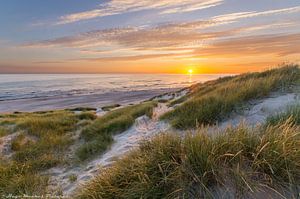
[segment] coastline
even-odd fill
[[[297,147],[300,118],[299,95],[299,68],[290,66],[274,70],[219,79],[178,89],[151,89],[147,91],[113,92],[100,95],[86,95],[78,97],[40,99],[43,108],[50,111],[32,112],[21,112],[1,116],[0,152],[10,163],[2,165],[4,181],[9,182],[16,176],[21,176],[23,181],[17,184],[11,183],[3,185],[4,190],[19,189],[23,182],[32,181],[39,183],[28,186],[32,193],[51,193],[68,198],[89,198],[90,194],[106,198],[106,190],[119,189],[121,196],[129,189],[113,183],[115,178],[133,187],[141,182],[133,176],[132,168],[136,168],[137,172],[154,179],[155,184],[160,183],[160,172],[165,171],[172,173],[174,180],[186,178],[185,184],[190,184],[189,173],[180,173],[180,177],[176,171],[190,164],[198,171],[202,169],[207,173],[213,168],[220,171],[227,167],[227,172],[207,177],[222,183],[218,184],[205,183],[210,193],[217,197],[227,187],[226,196],[233,199],[239,192],[239,187],[246,188],[244,184],[231,185],[218,179],[227,178],[228,172],[235,172],[236,165],[244,165],[245,161],[254,165],[260,163],[260,159],[269,158],[275,147],[277,153],[291,161],[291,166],[283,167],[283,171],[274,173],[267,170],[262,174],[275,182],[262,185],[271,187],[280,186],[274,190],[284,195],[286,191],[295,192],[284,188],[285,183],[293,186],[298,184],[284,178],[277,180],[278,175],[285,176],[298,171],[293,165],[297,160],[295,147]],[[242,172],[248,171],[250,176],[246,176],[245,181],[252,183],[252,176],[262,172],[256,167],[250,168],[242,166]],[[245,196],[250,194],[259,195],[276,194],[268,190],[254,189],[250,192],[245,192]],[[281,160],[273,157],[267,161],[272,168],[280,164]],[[23,174],[18,168],[11,173],[12,169],[25,164],[29,167]],[[265,183],[265,179],[260,176],[254,176],[259,183]],[[202,168],[203,162],[211,158],[214,162],[207,162],[207,168]],[[239,156],[234,163],[226,156]],[[113,104],[113,98],[118,103],[122,100],[122,104]],[[110,106],[103,107],[103,103],[109,103]],[[18,105],[26,107],[16,99]],[[204,191],[200,190],[200,194],[209,194]],[[138,190],[134,190],[139,195],[143,194]],[[167,167],[157,167],[157,163]],[[75,104],[83,101],[88,104]],[[62,110],[65,104],[69,109]],[[35,103],[33,108],[39,109]],[[264,153],[260,152],[263,145]],[[246,86],[240,88],[241,83]],[[175,165],[171,169],[168,165]],[[216,149],[216,153],[210,154]],[[97,109],[92,109],[91,105]]]
[[[111,92],[107,93],[86,95],[76,96],[65,96],[61,98],[55,97],[34,98],[26,99],[22,99],[1,101],[0,106],[0,113],[27,112],[29,112],[55,110],[70,108],[85,107],[98,108],[109,105],[117,103],[123,105],[128,105],[128,104],[141,102],[163,94],[182,90],[183,88],[169,88],[167,89],[156,89],[136,91],[124,92]]]

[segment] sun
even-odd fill
[[[189,69],[188,72],[189,74],[193,74],[193,70],[191,69]]]

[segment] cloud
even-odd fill
[[[294,34],[278,34],[262,35],[242,37],[231,39],[223,41],[217,42],[205,48],[199,49],[194,51],[195,56],[214,57],[235,57],[259,55],[267,54],[271,54],[279,56],[284,56],[296,54],[300,54],[300,33],[296,33]]]
[[[204,41],[206,42],[212,39],[231,36],[235,35],[241,32],[251,32],[271,28],[274,24],[259,25],[251,27],[239,28],[224,31],[204,32],[203,30],[209,27],[217,26],[234,22],[241,19],[260,16],[266,16],[283,13],[291,13],[300,12],[300,6],[287,8],[263,11],[259,12],[240,12],[221,15],[204,20],[181,23],[174,23],[162,25],[154,27],[129,27],[90,31],[82,34],[42,41],[28,43],[23,46],[30,47],[52,47],[87,48],[99,47],[104,48],[116,48],[151,49],[156,49],[168,47],[184,47],[191,46],[195,47],[202,46]],[[124,9],[126,10],[139,9],[146,6],[153,8],[165,8],[164,11],[171,9],[176,5],[187,9],[192,2],[195,3],[195,1],[185,0],[174,0],[173,7],[170,7],[169,0],[164,0],[148,5],[149,1],[140,1],[136,4],[134,4],[135,0],[114,0],[107,3],[104,7],[106,9],[114,7],[113,11]],[[209,5],[215,3],[220,3],[223,1],[213,1],[208,0],[204,1],[200,1],[197,5]],[[276,23],[278,28],[283,27],[280,23]],[[286,23],[284,26],[288,26]]]
[[[161,53],[163,54],[146,54],[142,55],[126,56],[107,57],[95,58],[91,58],[79,59],[82,60],[86,61],[101,62],[105,61],[103,62],[110,61],[108,62],[125,61],[136,61],[148,59],[162,58],[173,57],[183,56],[187,54],[171,53],[167,54]],[[76,61],[78,61],[77,59]]]
[[[217,6],[223,4],[225,0],[162,0],[153,2],[153,1],[126,0],[125,0],[112,0],[105,3],[100,4],[99,8],[87,11],[69,14],[64,16],[61,16],[56,24],[59,25],[77,22],[79,21],[91,19],[99,17],[109,16],[119,14],[132,12],[145,10],[156,9],[161,14],[171,14],[187,12],[204,9]],[[283,14],[299,12],[300,10],[300,6],[286,8],[257,12],[259,11],[253,11],[232,13],[216,16],[211,19],[216,21],[233,22],[236,20],[246,18],[261,16],[267,16],[277,14]]]
[[[139,29],[138,28],[134,28],[128,27],[130,28],[117,28],[91,31],[87,32],[77,35],[62,37],[54,39],[27,43],[22,46],[27,47],[60,47],[81,48],[97,46],[111,46],[113,40],[115,40],[123,35],[124,36],[139,31]]]
[[[296,38],[287,33],[287,27],[295,26],[299,26],[298,21],[287,21],[250,25],[233,28],[219,30],[206,28],[217,26],[224,23],[224,21],[209,19],[189,22],[165,24],[153,27],[128,27],[89,31],[81,34],[48,40],[40,41],[24,44],[23,47],[27,47],[37,48],[44,47],[67,48],[76,49],[80,53],[81,57],[89,57],[82,59],[88,61],[134,61],[146,59],[167,58],[193,58],[216,56],[230,56],[258,54],[263,54],[270,53],[284,56],[297,53],[295,51],[300,49],[294,46],[300,42]],[[262,30],[268,30],[269,32],[276,29],[284,30],[285,35],[274,35],[242,37],[242,36],[260,34]],[[225,19],[231,21],[239,16],[245,16],[246,15],[237,13]],[[273,9],[272,13],[277,13],[281,11],[274,11]],[[295,9],[290,9],[290,12]]]
[[[67,63],[64,61],[35,61],[31,63],[38,64],[58,64]]]
[[[263,30],[270,30],[278,28],[286,28],[293,27],[298,25],[297,23],[293,21],[288,21],[290,22],[282,22],[266,24],[259,25],[247,27],[243,28],[243,31],[246,32],[253,32]]]
[[[300,54],[300,33],[294,34],[275,34],[261,35],[240,37],[217,42],[211,44],[202,48],[188,48],[188,50],[180,52],[176,47],[173,53],[161,53],[145,54],[129,56],[113,56],[109,57],[89,58],[79,59],[81,60],[95,62],[114,62],[133,61],[137,61],[149,59],[166,59],[164,58],[175,60],[200,59],[212,57],[215,58],[227,58],[257,56],[274,55],[280,57],[284,57],[286,56]],[[170,51],[172,48],[169,48]]]
[[[174,47],[197,46],[202,45],[203,40],[212,39],[219,37],[234,35],[238,30],[232,30],[208,32],[198,32],[197,29],[193,29],[191,24],[187,25],[179,26],[170,25],[162,26],[154,28],[146,29],[127,28],[121,29],[111,29],[87,32],[82,34],[68,37],[64,37],[55,39],[36,42],[25,44],[24,47],[33,47],[37,48],[44,47],[56,47],[79,48],[93,48],[97,47],[106,48],[119,48],[148,49],[148,50],[167,47]]]
[[[108,2],[101,4],[100,8],[83,12],[74,13],[60,17],[59,21],[56,24],[58,25],[71,23],[79,21],[91,19],[99,17],[109,16],[119,14],[132,12],[153,9],[158,9],[161,14],[168,14],[182,12],[189,12],[203,9],[223,4],[223,0],[166,0],[154,1],[146,0],[148,1],[134,0],[112,0]]]
[[[163,48],[175,52],[166,54],[162,53],[147,54],[130,56],[118,56],[110,57],[90,58],[84,59],[87,61],[108,61],[112,62],[117,61],[135,61],[147,59],[160,58],[184,59],[188,59],[216,57],[222,58],[243,57],[255,56],[274,55],[279,57],[283,57],[287,56],[300,54],[300,33],[296,33],[294,34],[272,34],[262,35],[248,36],[226,39],[212,43],[204,47],[194,47],[183,49],[186,51],[177,51],[181,48]]]
[[[270,10],[258,12],[256,11],[245,12],[241,12],[226,14],[213,17],[212,20],[218,21],[233,22],[239,19],[255,17],[262,16],[268,16],[278,14],[288,14],[293,13],[300,12],[300,6],[296,6],[296,7],[285,8],[281,9]]]
[[[174,47],[197,46],[201,44],[204,39],[213,39],[217,37],[234,35],[239,29],[221,31],[207,32],[200,31],[207,27],[211,26],[215,23],[211,21],[195,21],[195,22],[172,24],[168,24],[155,27],[146,28],[132,27],[108,29],[91,31],[77,35],[66,37],[56,38],[56,39],[33,42],[22,45],[28,47],[56,47],[85,48],[89,47],[114,48],[122,48],[149,49],[155,48]]]
[[[200,10],[208,8],[217,6],[222,4],[224,2],[220,0],[206,0],[208,1],[197,2],[199,3],[193,2],[187,3],[184,5],[178,7],[178,6],[171,7],[166,9],[161,12],[161,14],[170,14],[179,13],[190,12],[198,10]]]
[[[151,50],[160,51],[172,49],[173,51],[178,50],[195,48],[203,46],[211,40],[219,39],[226,37],[235,36],[241,33],[245,33],[254,32],[260,30],[275,28],[280,28],[295,25],[295,23],[290,22],[263,24],[230,29],[219,31],[205,31],[206,28],[217,25],[218,23],[214,21],[196,21],[192,22],[167,24],[155,27],[142,28],[138,27],[136,28],[132,27],[108,29],[91,31],[77,35],[53,39],[28,43],[23,45],[25,47],[54,47],[77,48],[81,51],[84,52],[92,51],[104,54],[105,52],[109,53],[114,51],[118,52],[127,50],[132,52],[135,51],[147,51]]]

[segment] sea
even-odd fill
[[[39,99],[52,99],[47,105],[50,103],[60,103],[54,100],[53,99],[65,99],[72,98],[77,103],[75,99],[84,96],[88,97],[88,96],[94,95],[106,96],[106,101],[108,101],[109,96],[116,97],[120,93],[127,93],[140,91],[139,92],[155,90],[160,90],[164,91],[180,89],[196,83],[204,82],[222,77],[227,75],[221,74],[182,75],[178,74],[0,74],[0,111],[2,109],[7,111],[10,109],[6,106],[13,104],[11,102],[16,101],[18,106],[21,106],[23,102],[27,104],[29,99],[35,99],[35,101],[30,101],[30,107],[34,107],[34,103]],[[72,106],[72,101],[69,100],[67,106]],[[153,92],[153,94],[157,94],[157,92]],[[114,96],[110,94],[114,92]],[[5,103],[3,102],[9,102],[9,104]]]

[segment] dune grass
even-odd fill
[[[41,194],[41,195],[46,193],[46,186],[47,188],[49,178],[46,176],[42,176],[38,174],[28,165],[15,162],[9,162],[0,159],[0,193],[1,197],[7,196],[11,194],[16,196],[25,194],[30,195],[37,194]]]
[[[5,128],[0,126],[0,138],[9,134],[8,130]]]
[[[96,111],[97,109],[96,108],[86,107],[75,107],[77,108],[65,109],[68,111],[84,111],[82,112],[89,111]]]
[[[50,168],[57,165],[58,163],[62,163],[64,159],[63,156],[63,151],[67,149],[71,145],[73,141],[71,137],[68,133],[75,130],[78,120],[77,116],[73,113],[68,111],[59,111],[55,112],[38,114],[27,114],[23,117],[19,117],[17,120],[17,127],[16,127],[19,131],[23,131],[22,135],[24,140],[25,136],[29,138],[29,141],[22,141],[20,138],[18,149],[13,156],[13,159],[18,162],[22,163],[26,162],[37,169],[42,170]],[[19,139],[18,137],[15,139]]]
[[[299,125],[300,125],[300,104],[296,104],[286,108],[288,109],[284,111],[272,116],[268,117],[267,120],[266,125],[273,125],[278,124],[284,122],[288,119],[290,118],[293,123]]]
[[[103,106],[101,109],[104,111],[109,111],[113,109],[122,106],[119,104],[111,104],[113,105]]]
[[[97,117],[94,112],[88,112],[90,111],[86,112],[83,112],[77,115],[77,118],[81,120],[95,120]]]
[[[174,127],[182,129],[194,128],[200,125],[206,125],[213,124],[229,116],[230,113],[237,108],[242,106],[248,100],[260,98],[266,96],[271,92],[277,90],[282,90],[294,84],[299,83],[300,75],[300,70],[298,66],[285,66],[285,67],[274,69],[259,73],[253,73],[245,74],[233,77],[227,77],[223,78],[196,86],[193,90],[187,97],[179,100],[185,101],[182,105],[178,106],[173,110],[162,116],[162,119],[169,120]],[[176,105],[176,101],[171,103]]]
[[[39,172],[61,164],[65,163],[64,154],[65,150],[72,144],[73,140],[69,133],[75,131],[77,127],[76,125],[80,120],[79,116],[70,111],[52,111],[50,112],[22,113],[15,114],[1,115],[0,120],[2,125],[15,125],[11,133],[17,132],[19,134],[12,140],[11,147],[14,153],[13,154],[11,160],[4,160],[0,165],[0,195],[5,194],[45,194],[48,178],[49,177],[40,175]]]
[[[83,188],[77,195],[77,199],[100,198],[203,198],[227,197],[240,198],[245,195],[253,199],[258,192],[265,192],[274,194],[278,196],[286,191],[297,194],[294,190],[300,182],[300,146],[300,127],[293,125],[289,120],[279,125],[263,128],[249,129],[243,126],[233,129],[228,129],[214,137],[208,136],[205,129],[201,129],[194,135],[187,135],[183,138],[172,134],[164,134],[142,144],[139,149],[133,151],[125,157],[119,160],[110,167],[103,171],[93,180],[87,184]]]
[[[82,131],[81,136],[86,142],[79,148],[76,153],[80,160],[85,160],[92,157],[97,154],[99,154],[106,150],[113,142],[113,135],[120,133],[126,130],[131,126],[132,126],[136,118],[143,115],[147,115],[151,118],[154,106],[156,106],[156,102],[146,102],[137,105],[127,106],[129,107],[122,108],[109,112],[103,116],[95,120],[92,124],[88,126]]]

